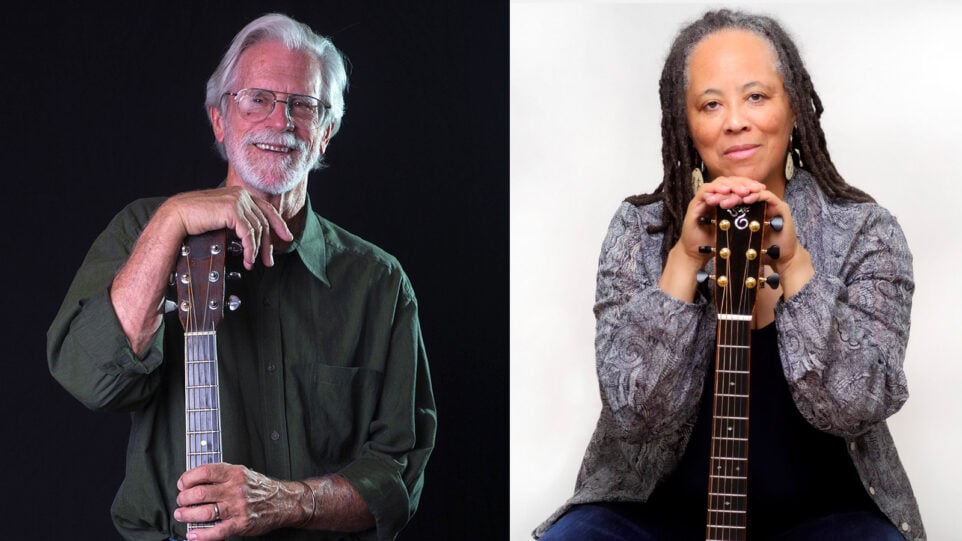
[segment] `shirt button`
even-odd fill
[[[875,487],[869,487],[869,493],[874,496],[876,492],[874,488]]]
[[[856,444],[853,440],[853,442],[850,442],[850,448],[853,452],[856,448]]]
[[[271,373],[275,372],[276,368],[276,365],[272,363],[267,366],[267,370],[270,374]]]
[[[273,441],[275,441],[279,440],[280,436],[280,435],[277,431],[273,431],[270,436]]]
[[[910,526],[907,522],[903,522],[901,525],[901,529],[906,532],[907,532],[910,530]]]

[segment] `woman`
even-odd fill
[[[545,540],[574,539],[705,539],[716,314],[706,288],[699,286],[695,276],[712,258],[700,247],[714,244],[712,231],[698,219],[737,205],[763,202],[768,216],[782,216],[781,231],[766,230],[766,243],[780,246],[780,257],[763,260],[780,278],[780,288],[759,290],[753,319],[747,534],[748,540],[925,539],[917,504],[884,421],[907,400],[907,388],[902,367],[908,334],[913,285],[910,253],[896,220],[866,194],[844,182],[831,161],[819,121],[822,105],[792,41],[772,19],[724,10],[710,13],[681,31],[672,46],[661,77],[664,182],[651,194],[627,199],[614,217],[602,250],[598,277],[596,354],[603,410],[580,470],[575,495],[534,533]]]

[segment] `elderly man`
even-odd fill
[[[308,173],[321,165],[324,151],[341,123],[347,81],[342,58],[331,42],[290,18],[274,14],[254,20],[238,34],[207,85],[207,106],[214,136],[228,164],[226,182],[219,188],[133,202],[118,215],[91,247],[47,336],[50,371],[68,391],[90,408],[132,413],[125,478],[111,507],[115,525],[125,538],[139,540],[193,539],[208,540],[260,535],[265,539],[393,539],[416,510],[423,481],[423,471],[434,444],[435,409],[413,289],[394,257],[313,213],[307,193]],[[217,329],[223,461],[187,469],[185,459],[184,335],[175,314],[163,315],[169,279],[186,236],[230,229],[243,245],[245,306],[227,315]]]

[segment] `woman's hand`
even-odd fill
[[[726,209],[742,204],[751,204],[761,201],[766,203],[766,217],[781,216],[784,222],[782,230],[777,232],[769,228],[765,235],[766,248],[774,244],[780,247],[780,258],[767,261],[780,275],[785,298],[790,297],[806,283],[814,273],[808,253],[798,242],[788,205],[771,192],[760,182],[742,177],[720,177],[700,187],[689,204],[683,222],[680,238],[670,252],[658,286],[668,294],[683,301],[692,302],[697,284],[695,277],[711,257],[711,253],[700,253],[699,246],[714,246],[714,236],[711,229],[697,222],[700,217],[712,215],[714,207]]]

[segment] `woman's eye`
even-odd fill
[[[716,101],[710,101],[706,103],[701,107],[705,110],[713,110],[717,109],[720,105],[720,103]]]
[[[754,93],[749,96],[749,100],[755,102],[763,101],[764,97],[762,94],[758,93]]]

